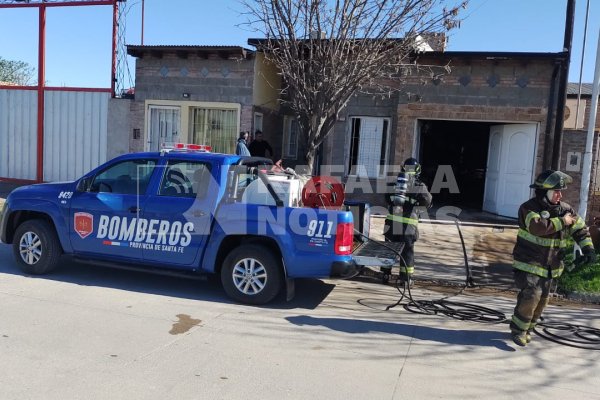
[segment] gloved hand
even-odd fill
[[[582,248],[583,255],[582,257],[581,264],[585,265],[586,264],[593,264],[597,262],[597,255],[593,247],[587,246]]]

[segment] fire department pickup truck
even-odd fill
[[[13,246],[14,257],[22,270],[29,274],[45,274],[56,268],[63,253],[80,261],[182,275],[219,274],[225,292],[236,301],[252,304],[269,303],[285,286],[289,300],[294,294],[294,278],[352,277],[359,268],[353,254],[353,219],[352,212],[300,206],[302,181],[292,174],[274,173],[269,159],[210,153],[203,146],[183,145],[176,148],[159,152],[137,153],[120,156],[100,166],[74,182],[36,184],[15,189],[7,198],[0,220],[0,240]]]

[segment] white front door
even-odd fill
[[[531,190],[528,185],[532,182],[535,157],[536,124],[508,124],[506,125],[498,125],[490,127],[490,135],[483,208],[483,210],[504,216],[517,218],[519,206],[529,198]]]
[[[175,143],[179,141],[180,125],[180,107],[158,106],[149,106],[148,115],[148,140],[147,151],[158,151],[161,149],[161,145],[167,143]]]

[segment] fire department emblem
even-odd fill
[[[93,232],[93,215],[88,213],[83,212],[79,212],[74,214],[74,229],[81,238],[84,239],[88,236]]]

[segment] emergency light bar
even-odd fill
[[[212,147],[207,145],[194,144],[178,143],[170,144],[172,143],[161,143],[161,153],[164,153],[172,151],[187,151],[210,152],[212,149]]]

